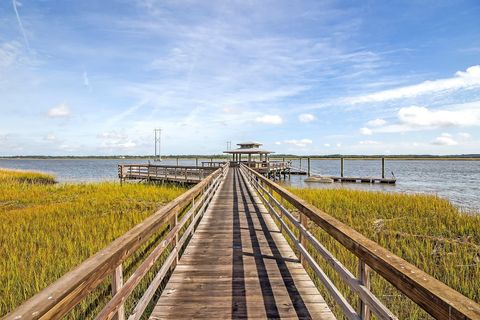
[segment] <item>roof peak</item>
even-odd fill
[[[237,145],[259,145],[257,146],[263,145],[262,143],[253,141],[248,141],[250,142],[245,142],[237,143]]]

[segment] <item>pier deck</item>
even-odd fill
[[[7,315],[4,319],[63,319],[74,308],[89,297],[88,318],[125,320],[156,319],[237,319],[241,318],[262,319],[296,318],[305,319],[335,319],[334,315],[324,299],[326,297],[338,316],[351,320],[372,319],[399,319],[389,308],[390,302],[376,295],[371,280],[371,273],[383,279],[433,317],[440,319],[480,319],[480,305],[464,296],[326,213],[308,203],[253,169],[243,164],[234,167],[224,163],[181,195],[162,207],[146,219]],[[356,257],[356,272],[342,264],[322,243],[315,235],[320,230]],[[164,177],[172,171],[179,174],[179,167],[140,165],[121,165],[118,172],[121,178],[131,174]],[[111,282],[110,290],[104,290],[97,300],[110,299],[105,303],[94,305],[91,296],[106,280]],[[187,176],[195,174],[201,177],[203,171],[186,167],[180,171]],[[148,286],[139,297],[135,291],[145,279]],[[325,266],[327,262],[329,270],[337,275],[335,280],[323,270]],[[348,300],[342,291],[348,287],[348,291],[356,296]],[[132,264],[127,264],[134,255],[138,262],[129,273]],[[128,299],[134,302],[133,310],[124,306]],[[152,278],[146,276],[153,271]]]
[[[266,209],[241,176],[239,168],[231,168],[224,183],[220,187],[174,271],[152,314],[150,319],[176,319],[180,314],[185,318],[207,319],[248,318],[256,319],[265,318],[335,319],[333,315],[298,259],[277,227]]]

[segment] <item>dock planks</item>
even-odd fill
[[[238,168],[230,168],[226,179],[213,199],[212,204],[206,212],[155,307],[149,319],[170,319],[187,318],[206,319],[249,318],[253,319],[266,318],[334,319],[333,315],[285,239],[258,198],[246,184]]]

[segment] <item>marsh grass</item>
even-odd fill
[[[41,184],[52,184],[56,183],[54,176],[48,174],[37,172],[18,170],[4,169],[0,168],[0,183],[18,183]]]
[[[45,174],[0,170],[0,316],[4,315],[98,251],[153,213],[162,205],[174,199],[187,189],[179,187],[136,184],[125,184],[121,186],[116,183],[107,182],[91,184],[53,184],[54,178]],[[97,310],[110,294],[108,278],[93,294],[74,310],[72,319],[84,314],[89,319],[92,310]],[[146,256],[163,236],[163,228],[124,264],[126,276],[141,262],[137,255]]]
[[[476,302],[480,302],[480,216],[461,212],[446,200],[430,195],[414,195],[360,191],[341,189],[330,190],[290,188],[293,193],[346,224],[382,246]],[[376,273],[372,275],[372,291],[401,319],[430,319],[428,315]],[[358,259],[324,231],[310,222],[309,227],[314,234],[352,273],[357,274]],[[320,256],[310,250],[325,271],[353,305],[357,305],[358,299],[340,279],[334,270],[325,263]],[[317,283],[325,297],[329,296],[321,284]],[[334,302],[327,298],[330,306],[335,306]],[[340,315],[338,307],[334,307],[336,314]]]

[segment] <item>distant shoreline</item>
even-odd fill
[[[271,157],[272,160],[298,160],[300,157],[303,161],[309,158],[312,160],[339,160],[342,158],[346,160],[377,160],[381,158],[391,161],[398,161],[402,160],[417,161],[435,160],[442,161],[480,161],[480,155],[474,154],[476,155],[463,155],[441,156],[428,155],[416,156],[408,155],[404,156],[400,155],[389,156],[385,155],[369,155],[365,156],[361,155],[330,155],[326,156],[312,155],[307,156],[287,155],[276,155]],[[153,160],[154,156],[2,156],[0,160]],[[162,158],[163,160],[188,159],[199,159],[203,160],[218,159],[228,160],[230,157],[219,155],[170,155]]]

